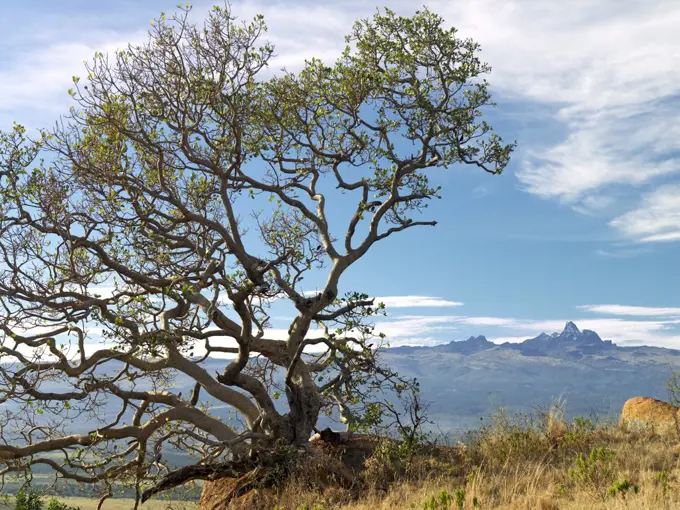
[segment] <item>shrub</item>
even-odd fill
[[[69,505],[63,502],[58,501],[56,498],[52,498],[48,503],[46,510],[80,510],[80,508]]]
[[[592,490],[599,494],[603,494],[601,489],[611,483],[613,475],[612,468],[612,464],[616,457],[615,453],[608,448],[598,447],[591,450],[590,455],[579,454],[575,460],[572,467],[568,470],[568,476],[572,483],[579,487]]]
[[[544,424],[533,416],[521,413],[509,415],[503,408],[499,408],[497,412],[491,416],[489,424],[482,426],[479,430],[467,434],[465,441],[468,448],[468,452],[474,462],[482,463],[491,468],[501,468],[509,463],[528,460],[537,460],[544,457],[548,448],[548,443],[544,434],[541,430]]]
[[[571,424],[569,424],[565,433],[558,444],[561,452],[566,454],[587,452],[591,449],[593,442],[596,438],[596,426],[592,419],[581,417],[575,417]]]
[[[668,475],[666,471],[662,471],[655,474],[655,484],[661,488],[664,499],[669,491],[670,484],[670,480]]]
[[[453,497],[451,495],[446,489],[442,489],[442,491],[437,495],[432,497],[424,502],[423,506],[423,510],[449,510],[453,501]]]
[[[622,481],[613,481],[608,490],[609,496],[615,497],[619,495],[625,496],[630,489],[636,494],[638,493],[638,489],[637,485],[632,484],[626,479]]]
[[[466,494],[464,489],[457,489],[455,493],[456,505],[457,503],[458,510],[463,510],[464,503],[465,499],[465,494]]]
[[[15,505],[14,510],[43,510],[43,503],[38,493],[34,492],[29,489],[22,488],[16,493],[15,498]]]
[[[465,503],[466,493],[465,489],[457,489],[452,496],[445,488],[440,493],[435,496],[433,496],[424,502],[423,507],[424,510],[447,510],[451,509],[454,502],[457,510],[463,510],[465,507]],[[480,504],[478,498],[474,496],[472,503],[473,508],[480,508]]]

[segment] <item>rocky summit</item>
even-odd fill
[[[559,397],[566,401],[568,416],[590,416],[616,418],[624,402],[633,396],[644,395],[664,399],[668,396],[664,385],[673,368],[680,368],[680,351],[647,346],[631,347],[618,346],[611,339],[603,340],[594,330],[581,330],[572,322],[567,322],[562,332],[545,333],[518,343],[495,344],[480,336],[430,347],[397,347],[385,350],[383,359],[403,375],[417,377],[420,381],[422,393],[441,429],[462,430],[483,422],[492,411],[501,406],[510,411],[530,412],[537,406],[546,406]]]

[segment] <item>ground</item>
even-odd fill
[[[624,431],[612,422],[598,422],[596,418],[578,418],[568,424],[552,415],[508,416],[501,411],[490,424],[468,436],[464,446],[457,445],[411,453],[394,444],[379,448],[366,463],[362,487],[334,487],[316,483],[313,473],[305,469],[277,491],[262,490],[229,508],[299,510],[388,510],[396,509],[451,510],[497,509],[518,510],[644,509],[665,510],[680,508],[680,437],[659,436],[651,430]]]
[[[496,509],[517,510],[645,509],[668,510],[680,508],[680,436],[662,436],[643,428],[633,431],[621,430],[616,423],[598,421],[596,417],[580,418],[565,423],[556,413],[509,416],[501,410],[487,425],[465,437],[461,444],[414,449],[398,443],[379,441],[371,447],[372,455],[350,456],[353,466],[362,461],[362,470],[353,484],[337,469],[339,483],[327,475],[329,466],[338,466],[342,446],[332,446],[311,459],[306,459],[290,477],[281,480],[276,488],[258,489],[232,505],[229,509],[260,510],[389,510],[395,509],[452,510]],[[142,510],[198,510],[198,505],[153,501],[141,506]],[[131,500],[108,500],[103,510],[127,510],[133,507]],[[95,510],[96,500],[76,499],[65,500],[84,510]],[[225,480],[222,491],[228,492],[230,484]],[[1,505],[0,510],[12,510]]]
[[[141,507],[144,510],[197,510],[197,506],[193,503],[179,502],[150,501]],[[82,510],[96,510],[98,503],[97,499],[82,498],[76,497],[74,498],[56,498],[61,501],[80,508]],[[103,510],[131,510],[134,506],[134,501],[129,499],[108,499],[103,506]],[[0,503],[0,510],[14,510],[14,507]]]

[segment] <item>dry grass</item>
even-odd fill
[[[363,491],[333,487],[321,491],[312,491],[296,482],[289,483],[277,494],[258,494],[240,508],[278,508],[288,510],[304,510],[452,509],[564,510],[573,509],[680,509],[680,449],[676,440],[657,436],[645,431],[626,433],[611,424],[595,424],[587,418],[565,423],[557,411],[542,416],[508,416],[500,412],[489,426],[468,435],[463,446],[431,450],[417,455],[405,466],[387,454],[367,466]]]
[[[668,510],[680,508],[680,447],[676,438],[664,438],[644,430],[625,432],[610,423],[597,424],[585,418],[565,423],[559,407],[546,414],[509,416],[500,411],[484,428],[467,435],[462,443],[451,447],[431,447],[417,452],[406,451],[394,443],[381,443],[367,463],[359,484],[348,484],[337,465],[329,477],[329,468],[340,461],[321,456],[306,460],[299,470],[276,490],[255,491],[229,507],[242,509],[329,510],[333,509],[356,510],[404,509],[443,510],[505,509],[512,510],[638,509]],[[193,510],[197,506],[157,501],[145,504],[142,509],[161,510]],[[105,510],[132,509],[131,500],[108,500],[104,506]],[[84,510],[96,509],[96,501],[75,498],[65,500]]]

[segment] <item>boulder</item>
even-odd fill
[[[622,409],[620,421],[620,427],[625,430],[631,431],[643,429],[650,430],[660,435],[667,436],[675,435],[680,437],[680,408],[674,406],[669,403],[649,397],[635,397],[626,401]]]

